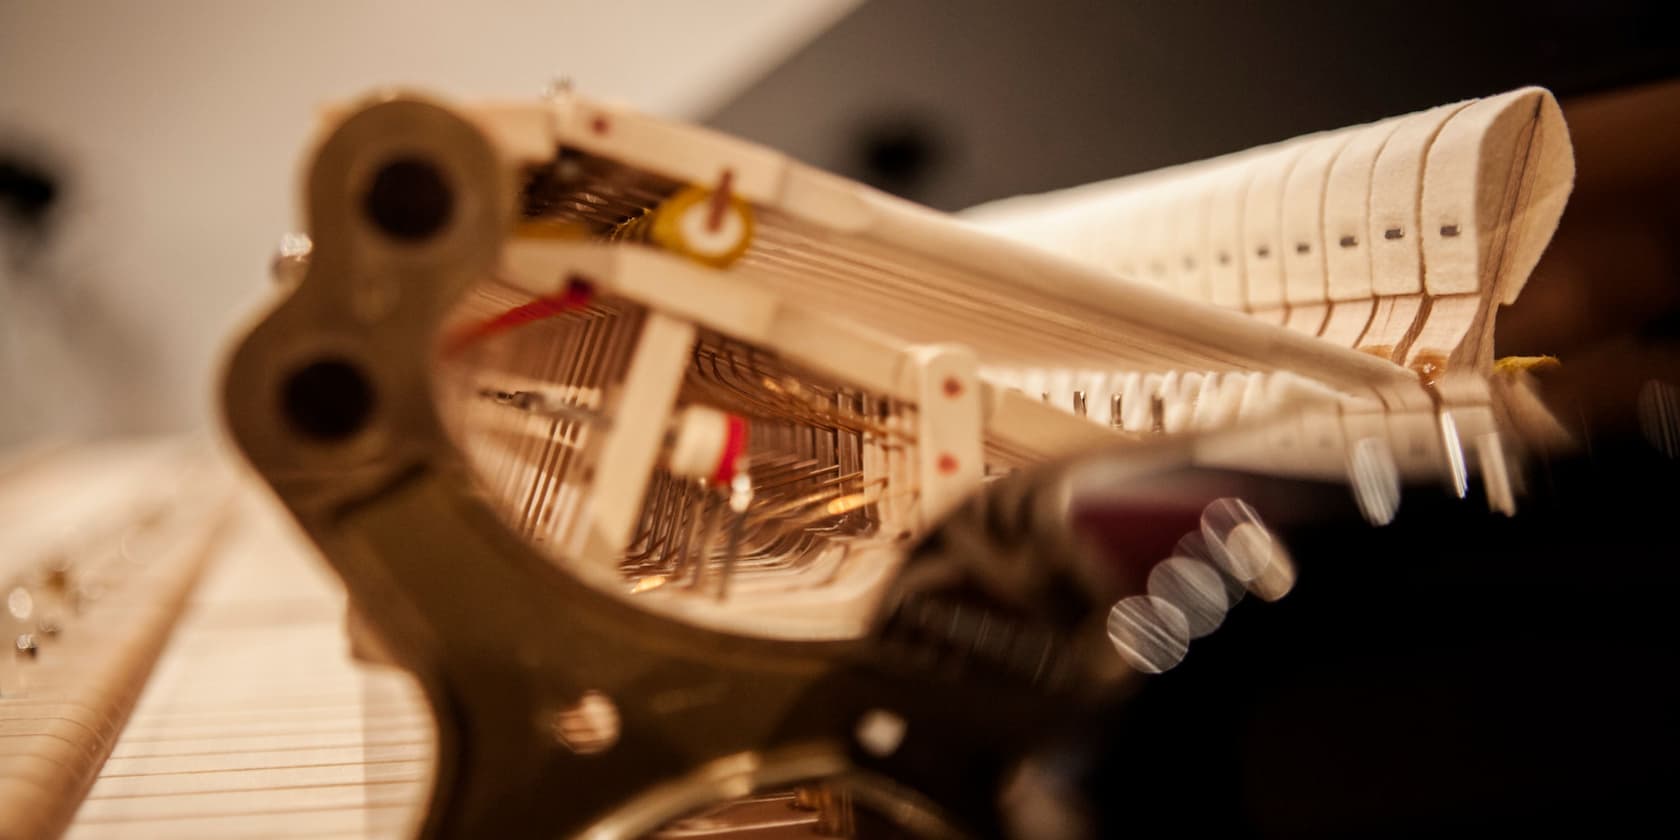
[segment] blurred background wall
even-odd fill
[[[1670,0],[1530,0],[1371,2],[1296,0],[1262,3],[1124,0],[623,0],[616,2],[509,0],[479,3],[0,0],[0,184],[10,184],[0,208],[0,446],[45,433],[72,435],[181,429],[207,424],[218,351],[268,291],[267,266],[279,234],[294,228],[295,179],[317,105],[393,82],[458,95],[534,95],[553,77],[660,114],[696,119],[940,209],[1137,172],[1533,83],[1551,87],[1565,102],[1577,140],[1580,184],[1553,251],[1584,256],[1572,264],[1543,263],[1520,306],[1500,321],[1511,352],[1559,352],[1559,313],[1627,329],[1627,313],[1680,312],[1680,120],[1671,79],[1680,78],[1680,4]],[[1639,239],[1644,250],[1605,246],[1603,236],[1575,236],[1584,224]],[[1632,268],[1606,261],[1607,253],[1643,254]],[[1605,96],[1624,101],[1603,120]]]
[[[223,343],[269,292],[268,264],[279,235],[296,227],[294,185],[319,104],[397,83],[460,96],[535,96],[552,78],[569,77],[581,89],[665,115],[696,117],[709,113],[855,4],[855,0],[560,1],[500,0],[473,3],[172,0],[4,0],[0,5],[0,240],[0,448],[43,435],[74,436],[187,429],[210,423],[212,383]]]
[[[989,199],[1080,184],[1205,158],[1276,141],[1529,85],[1544,85],[1565,99],[1665,78],[1680,71],[1680,3],[1669,0],[1415,0],[1401,4],[1369,0],[1173,0],[875,0],[856,9],[712,115],[711,125],[790,152],[801,159],[941,209],[957,210]]]

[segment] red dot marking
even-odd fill
[[[949,475],[954,473],[959,469],[959,464],[956,458],[952,455],[948,453],[942,453],[939,457],[937,463],[937,468],[941,474]]]
[[[597,116],[592,120],[591,127],[595,134],[606,134],[610,128],[610,124],[606,117],[602,116]]]
[[[961,381],[956,376],[946,377],[943,383],[943,393],[949,398],[957,398],[963,393],[964,389]]]

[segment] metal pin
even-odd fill
[[[1073,411],[1076,416],[1083,417],[1087,417],[1087,400],[1086,393],[1081,390],[1074,390],[1072,398],[1072,403]]]
[[[1498,432],[1486,432],[1476,438],[1475,447],[1490,510],[1509,516],[1515,516],[1516,506],[1509,469]]]
[[[1151,424],[1151,431],[1157,433],[1164,433],[1164,399],[1160,393],[1151,394],[1150,410]]]
[[[1449,485],[1453,493],[1459,498],[1465,498],[1468,489],[1467,470],[1463,448],[1452,413],[1442,410],[1438,415],[1439,430],[1446,456]]]
[[[1111,418],[1110,423],[1111,427],[1117,430],[1124,430],[1123,409],[1123,397],[1122,393],[1116,392],[1111,395]]]
[[[731,523],[723,565],[721,570],[718,591],[718,600],[722,601],[727,599],[730,581],[741,553],[741,548],[748,511],[755,493],[753,483],[748,473],[743,471],[737,474],[731,483],[731,489],[728,505],[729,511],[735,514]]]

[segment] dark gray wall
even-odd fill
[[[1050,0],[876,0],[863,6],[714,115],[711,125],[773,145],[809,162],[931,205],[951,209],[1006,195],[1065,186],[1211,156],[1319,129],[1336,127],[1527,84],[1544,84],[1565,95],[1667,76],[1680,71],[1680,2],[1454,3],[1424,0],[1401,3],[1249,3]]]

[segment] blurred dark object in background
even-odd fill
[[[1680,658],[1670,601],[1680,582],[1672,524],[1680,464],[1637,437],[1617,437],[1530,475],[1531,491],[1512,520],[1442,494],[1408,493],[1393,524],[1376,530],[1354,520],[1285,535],[1301,571],[1294,592],[1262,609],[1233,609],[1225,627],[1194,644],[1183,663],[1116,708],[1103,735],[1087,733],[1068,763],[1083,769],[1081,788],[1098,813],[1099,836],[1421,836],[1442,828],[1485,827],[1503,833],[1626,836],[1632,828],[1671,821],[1671,793],[1679,779],[1680,693],[1672,674]]]
[[[58,194],[57,178],[42,165],[11,153],[0,151],[0,206],[8,223],[35,227],[44,224]]]
[[[63,197],[64,187],[59,165],[26,144],[0,137],[0,252],[11,266],[21,265],[41,249],[49,237]],[[10,272],[0,267],[0,282],[8,282]]]

